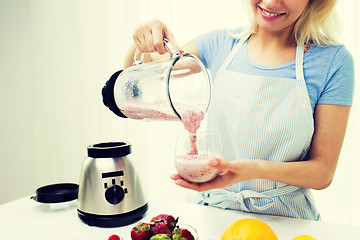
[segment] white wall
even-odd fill
[[[0,0],[0,75],[2,86],[0,90],[1,103],[0,136],[1,167],[0,172],[0,204],[34,193],[39,186],[61,182],[78,182],[81,166],[86,156],[86,147],[91,144],[107,141],[130,141],[133,146],[133,160],[139,164],[149,195],[157,199],[164,198],[188,200],[193,197],[189,192],[173,185],[168,175],[174,171],[173,159],[176,131],[182,128],[181,123],[171,122],[145,122],[121,119],[110,112],[102,103],[101,88],[112,73],[120,69],[126,52],[131,43],[131,34],[137,25],[151,18],[159,18],[166,22],[176,35],[179,43],[184,43],[193,37],[204,32],[218,28],[238,26],[242,18],[239,10],[242,6],[241,0],[227,0],[210,3],[204,0],[189,1],[159,0],[45,0]],[[360,178],[357,173],[360,169],[359,156],[359,141],[360,131],[357,125],[360,115],[358,104],[360,94],[356,94],[348,132],[333,185],[325,191],[315,192],[319,208],[322,212],[324,221],[356,224],[360,224],[354,213],[360,214],[360,208],[357,203]],[[339,9],[342,22],[343,33],[341,39],[353,54],[359,70],[359,34],[360,18],[354,17],[359,10],[359,3],[355,0],[340,1]],[[347,197],[345,206],[337,203]]]
[[[34,111],[35,103],[33,95],[34,93],[34,81],[31,75],[31,66],[29,63],[31,59],[30,36],[29,10],[29,3],[24,1],[0,1],[0,69],[1,83],[0,94],[1,98],[0,143],[1,164],[0,173],[0,202],[4,202],[29,194],[36,183],[37,175],[37,169],[35,158],[34,139],[35,141],[34,120],[36,114]]]

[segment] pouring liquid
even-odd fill
[[[197,183],[210,181],[218,175],[218,169],[208,166],[209,159],[216,157],[216,154],[209,152],[199,152],[196,145],[197,139],[196,133],[200,126],[200,124],[204,117],[204,112],[187,106],[180,106],[178,110],[181,117],[181,121],[184,127],[189,133],[190,151],[182,155],[176,156],[175,162],[175,166],[180,176],[186,180],[192,182],[197,182]],[[145,105],[140,107],[125,107],[120,110],[128,117],[134,119],[171,120],[180,120],[176,115],[168,114],[166,110],[167,106],[160,104],[150,107]]]
[[[187,109],[187,110],[181,113],[182,119],[181,119],[185,129],[189,132],[190,143],[191,149],[189,153],[188,151],[188,155],[196,155],[198,154],[198,150],[196,146],[196,141],[197,139],[196,134],[197,130],[200,126],[201,121],[204,117],[204,113],[201,111],[196,111],[192,109]]]
[[[184,179],[190,182],[199,183],[206,182],[210,181],[216,177],[219,173],[218,169],[208,165],[208,162],[211,158],[218,157],[218,155],[214,153],[207,151],[200,151],[199,153],[197,146],[196,147],[197,137],[196,133],[200,125],[200,124],[204,117],[204,113],[201,111],[195,111],[192,109],[188,109],[181,114],[184,127],[189,133],[190,147],[190,151],[185,154],[176,156],[175,162],[175,166],[180,176]]]

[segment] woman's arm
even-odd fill
[[[286,183],[292,185],[306,188],[310,188],[319,190],[328,187],[332,182],[345,135],[350,110],[350,106],[336,105],[317,105],[315,111],[314,120],[315,118],[315,131],[313,137],[308,161],[275,164],[263,163],[260,172],[262,175],[258,177]]]
[[[314,120],[315,118],[315,130],[309,155],[309,160],[296,162],[271,162],[263,160],[255,160],[245,159],[229,162],[223,159],[213,159],[209,161],[209,165],[216,167],[227,172],[223,175],[219,176],[210,182],[201,184],[194,184],[184,181],[177,173],[171,176],[175,183],[183,187],[199,191],[203,191],[218,188],[222,188],[240,182],[253,179],[267,179],[305,188],[320,189],[324,189],[330,185],[334,176],[338,160],[342,146],[346,130],[349,115],[351,107],[342,105],[317,105],[315,109]]]

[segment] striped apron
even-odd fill
[[[221,136],[221,142],[223,146],[223,157],[230,161],[238,159],[261,159],[276,162],[303,161],[309,149],[314,129],[313,114],[303,72],[303,61],[304,49],[298,46],[296,52],[296,79],[269,77],[248,75],[231,71],[227,69],[235,55],[249,37],[244,37],[233,49],[219,70],[214,82],[214,90],[208,114],[208,127],[219,129]],[[234,209],[249,212],[266,214],[313,220],[319,220],[320,216],[316,209],[310,190],[264,179],[256,179],[238,183],[222,189],[215,189],[200,193],[201,199],[199,203],[226,209]]]

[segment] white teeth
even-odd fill
[[[274,16],[279,16],[280,14],[271,13],[263,9],[262,8],[263,13],[267,16],[276,17]]]

